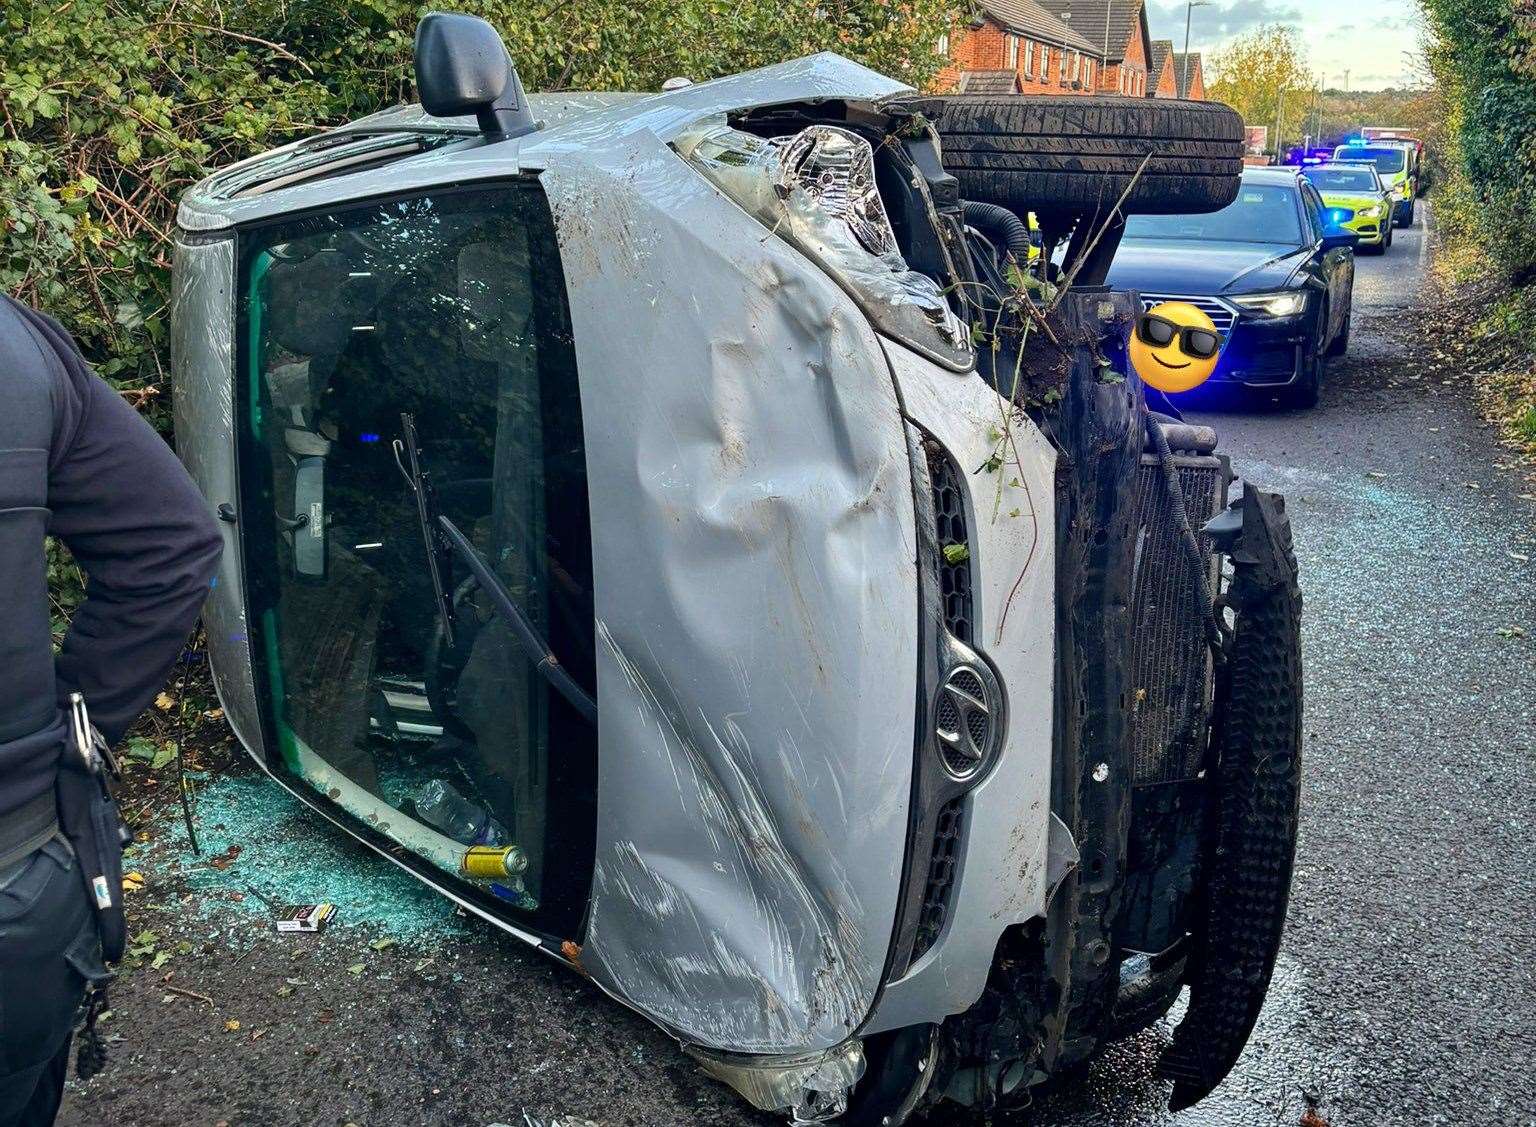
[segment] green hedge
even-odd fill
[[[1517,286],[1536,282],[1536,10],[1521,0],[1422,0],[1430,28],[1430,66],[1446,105],[1438,164],[1445,175],[1437,185],[1436,209],[1448,236],[1478,246],[1488,266]]]
[[[168,248],[177,197],[210,169],[411,97],[411,42],[423,6],[391,0],[143,0],[132,2],[8,0],[0,17],[0,288],[57,316],[77,335],[89,359],[161,426],[167,425]],[[502,31],[529,89],[654,89],[674,74],[701,79],[831,48],[917,85],[931,77],[940,62],[932,47],[957,6],[955,0],[674,0],[637,4],[613,0],[471,1],[459,7],[489,17]]]

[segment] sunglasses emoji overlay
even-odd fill
[[[1130,361],[1143,382],[1163,392],[1180,392],[1189,390],[1204,382],[1213,372],[1222,342],[1210,318],[1199,308],[1184,302],[1165,302],[1154,307],[1137,318],[1128,349]]]

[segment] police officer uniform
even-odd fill
[[[83,848],[68,815],[61,833],[60,810],[70,805],[61,781],[74,765],[67,703],[74,692],[84,696],[93,724],[108,744],[116,742],[160,687],[198,614],[220,551],[219,537],[202,497],[165,442],[108,385],[89,372],[69,336],[54,321],[0,294],[0,1127],[52,1123],[60,1100],[74,1023],[87,988],[108,978],[102,962],[103,898],[120,921],[121,889],[100,878],[101,855],[118,844]],[[63,542],[89,577],[85,597],[56,656],[52,648],[44,541],[49,534]]]

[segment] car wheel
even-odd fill
[[[1108,210],[1124,193],[1124,214],[1204,213],[1218,210],[1236,199],[1242,165],[1243,125],[1238,113],[1220,103],[1091,96],[1001,96],[939,95],[920,101],[941,137],[944,168],[957,178],[962,197],[1001,205],[1014,211],[1073,215]]]
[[[1296,381],[1284,390],[1283,401],[1289,406],[1301,409],[1312,409],[1318,404],[1327,364],[1327,356],[1323,348],[1319,345],[1304,362],[1302,370]]]
[[[1339,334],[1327,349],[1327,354],[1332,357],[1337,357],[1345,354],[1349,344],[1352,315],[1352,294],[1345,310],[1342,329]]]
[[[1385,230],[1382,253],[1384,253],[1391,248],[1394,236],[1394,229],[1393,224],[1389,223],[1385,225]]]

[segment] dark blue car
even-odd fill
[[[1341,355],[1347,347],[1352,303],[1355,234],[1326,226],[1326,210],[1315,188],[1293,167],[1244,169],[1238,197],[1221,211],[1200,215],[1138,215],[1130,218],[1107,280],[1113,288],[1139,290],[1145,309],[1168,300],[1184,300],[1206,311],[1223,339],[1213,382],[1277,391],[1293,405],[1309,407],[1316,404],[1329,356]]]

